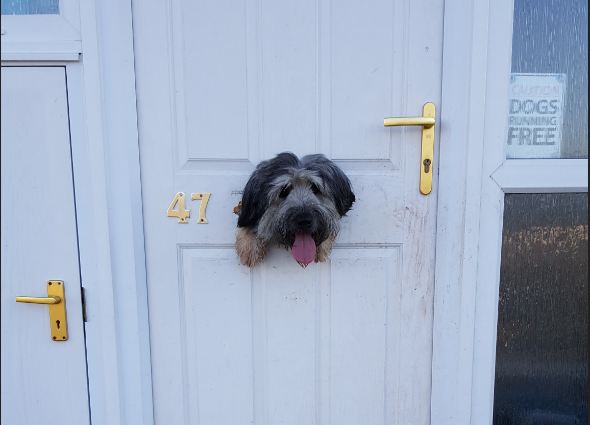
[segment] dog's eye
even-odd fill
[[[311,189],[313,193],[317,195],[318,194],[321,192],[318,186],[314,183],[311,184]]]
[[[279,195],[280,198],[286,198],[289,194],[291,190],[291,186],[287,186],[283,187]]]

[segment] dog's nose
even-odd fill
[[[313,222],[313,219],[311,215],[312,214],[304,213],[296,216],[294,220],[296,225],[298,229],[303,230],[310,230],[312,226]]]

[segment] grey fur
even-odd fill
[[[324,261],[339,230],[339,219],[350,210],[355,199],[349,179],[334,163],[321,154],[309,155],[300,159],[292,153],[284,152],[269,160],[261,162],[250,177],[244,190],[238,221],[239,232],[236,247],[243,263],[252,266],[261,260],[269,247],[274,245],[291,248],[296,234],[301,232],[311,234],[319,250],[316,261]]]

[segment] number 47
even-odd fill
[[[170,217],[178,218],[178,223],[184,224],[188,223],[188,219],[190,218],[190,210],[187,210],[185,206],[185,196],[184,192],[178,192],[174,197],[167,209],[167,216]],[[211,194],[207,192],[198,192],[196,193],[191,193],[191,201],[200,200],[199,215],[198,224],[207,224],[208,222],[206,216],[206,210]]]

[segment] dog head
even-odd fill
[[[324,242],[333,240],[338,232],[338,220],[350,210],[355,199],[349,179],[334,163],[321,154],[309,155],[300,159],[292,153],[284,152],[274,158],[260,163],[246,184],[242,198],[237,227],[249,230],[250,237],[256,237],[258,246],[263,253],[266,247],[273,244],[291,248],[293,257],[304,266],[317,259],[317,250]]]

